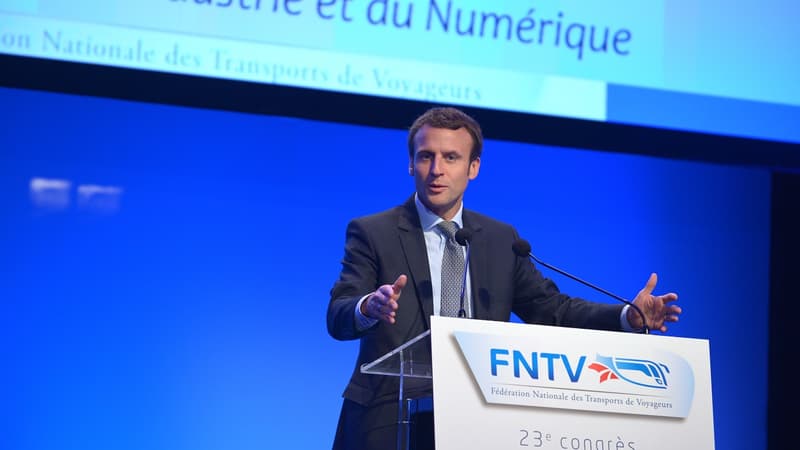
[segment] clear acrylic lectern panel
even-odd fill
[[[398,414],[398,427],[397,450],[410,450],[412,417],[418,410],[432,408],[432,367],[430,329],[428,330],[374,361],[362,365],[361,372],[366,374],[399,377]]]

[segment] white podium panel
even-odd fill
[[[461,319],[433,316],[431,326],[436,449],[440,450],[495,449],[540,449],[605,450],[708,449],[714,449],[713,419],[708,341],[696,339]]]

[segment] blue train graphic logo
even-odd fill
[[[612,357],[597,355],[596,361],[589,365],[588,368],[599,373],[599,382],[602,383],[619,379],[638,386],[657,389],[666,389],[668,384],[666,375],[670,373],[668,366],[664,364],[649,360],[618,357]]]

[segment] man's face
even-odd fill
[[[463,127],[456,130],[433,128],[426,125],[421,128],[414,137],[414,157],[409,164],[409,171],[415,178],[416,191],[423,204],[434,213],[446,220],[451,219],[459,209],[467,183],[478,175],[480,158],[470,162],[470,154],[473,142],[470,133]]]

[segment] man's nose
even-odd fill
[[[441,157],[437,156],[436,156],[432,158],[430,170],[431,174],[435,176],[438,176],[442,174],[442,165],[443,161]]]

